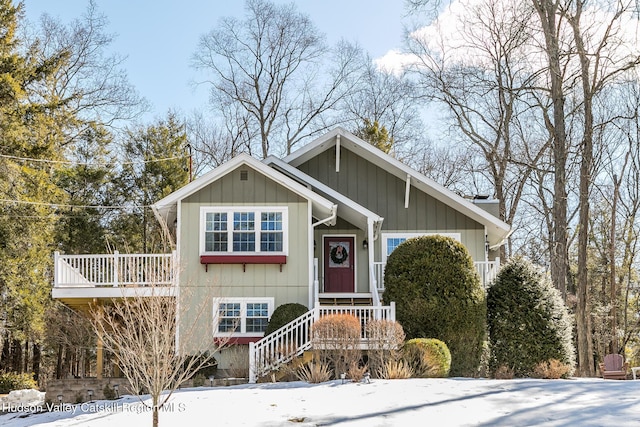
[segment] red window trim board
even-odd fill
[[[242,264],[243,266],[247,264],[279,264],[282,271],[282,264],[286,264],[287,260],[287,255],[200,255],[200,263],[205,265],[205,269],[208,270],[208,264]]]

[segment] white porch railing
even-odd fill
[[[366,326],[369,321],[374,319],[387,320],[395,320],[395,304],[391,302],[391,306],[317,306],[298,318],[257,342],[249,344],[250,354],[250,382],[254,384],[257,380],[296,358],[312,347],[311,334],[311,327],[316,320],[323,316],[331,314],[352,314],[360,319],[362,327],[362,340],[364,344],[368,340]]]
[[[62,255],[55,251],[54,256],[54,287],[94,287],[142,286],[146,285],[169,286],[174,284],[176,263],[175,258],[175,252],[168,254],[121,254],[116,251],[112,254],[88,255]]]
[[[473,263],[479,275],[483,288],[487,288],[496,277],[500,268],[500,259],[498,257],[493,261],[477,261]],[[384,272],[386,264],[385,262],[374,262],[373,269],[377,285],[378,291],[381,295],[384,291]]]

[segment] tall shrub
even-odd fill
[[[320,362],[331,367],[334,372],[335,378],[339,378],[342,373],[346,373],[351,369],[357,365],[361,358],[360,344],[361,336],[361,328],[360,321],[357,317],[350,314],[332,314],[321,317],[312,326],[311,331],[313,346],[317,352]]]
[[[452,358],[450,376],[475,376],[479,369],[486,328],[486,305],[484,293],[470,255],[464,246],[452,238],[434,235],[410,239],[399,245],[389,257],[385,271],[385,284],[384,301],[396,301],[396,318],[402,325],[408,339],[414,338],[433,337],[445,342],[450,350]]]
[[[572,320],[559,292],[530,263],[522,259],[512,259],[500,272],[493,286],[489,289],[487,298],[489,335],[491,350],[489,369],[494,372],[501,367],[511,368],[517,377],[531,376],[539,364],[555,359],[571,367],[567,374],[571,376],[575,363],[575,352],[572,340]]]

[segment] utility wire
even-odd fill
[[[143,208],[149,208],[153,205],[114,205],[110,206],[98,205],[83,205],[63,204],[59,203],[37,202],[25,201],[6,199],[0,199],[0,202],[7,203],[13,203],[31,205],[43,206],[47,206],[55,208],[57,207],[78,208],[84,208],[107,209],[120,209]]]
[[[61,164],[79,166],[96,166],[111,167],[117,164],[122,165],[132,165],[168,161],[178,159],[184,159],[188,157],[186,155],[169,157],[165,158],[148,160],[124,162],[120,163],[114,162],[110,163],[92,162],[79,162],[59,160],[43,159],[30,158],[0,154],[0,158],[5,158],[13,160],[46,163]]]

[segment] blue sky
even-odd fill
[[[109,23],[109,32],[117,34],[116,40],[112,47],[114,51],[127,57],[125,65],[130,81],[142,95],[153,104],[152,116],[162,116],[171,108],[187,113],[193,110],[206,108],[207,94],[204,86],[195,88],[189,83],[197,78],[197,72],[190,67],[190,58],[196,49],[199,37],[214,28],[220,17],[231,16],[242,17],[244,13],[244,0],[185,0],[181,1],[155,0],[96,0],[98,10],[107,16]],[[293,0],[299,10],[309,15],[320,31],[333,43],[343,38],[360,44],[373,57],[380,57],[390,50],[401,46],[403,33],[402,18],[404,13],[403,0]],[[24,0],[26,17],[30,21],[35,23],[44,12],[67,23],[81,16],[86,10],[89,0]],[[275,3],[290,3],[290,1],[276,0]]]

